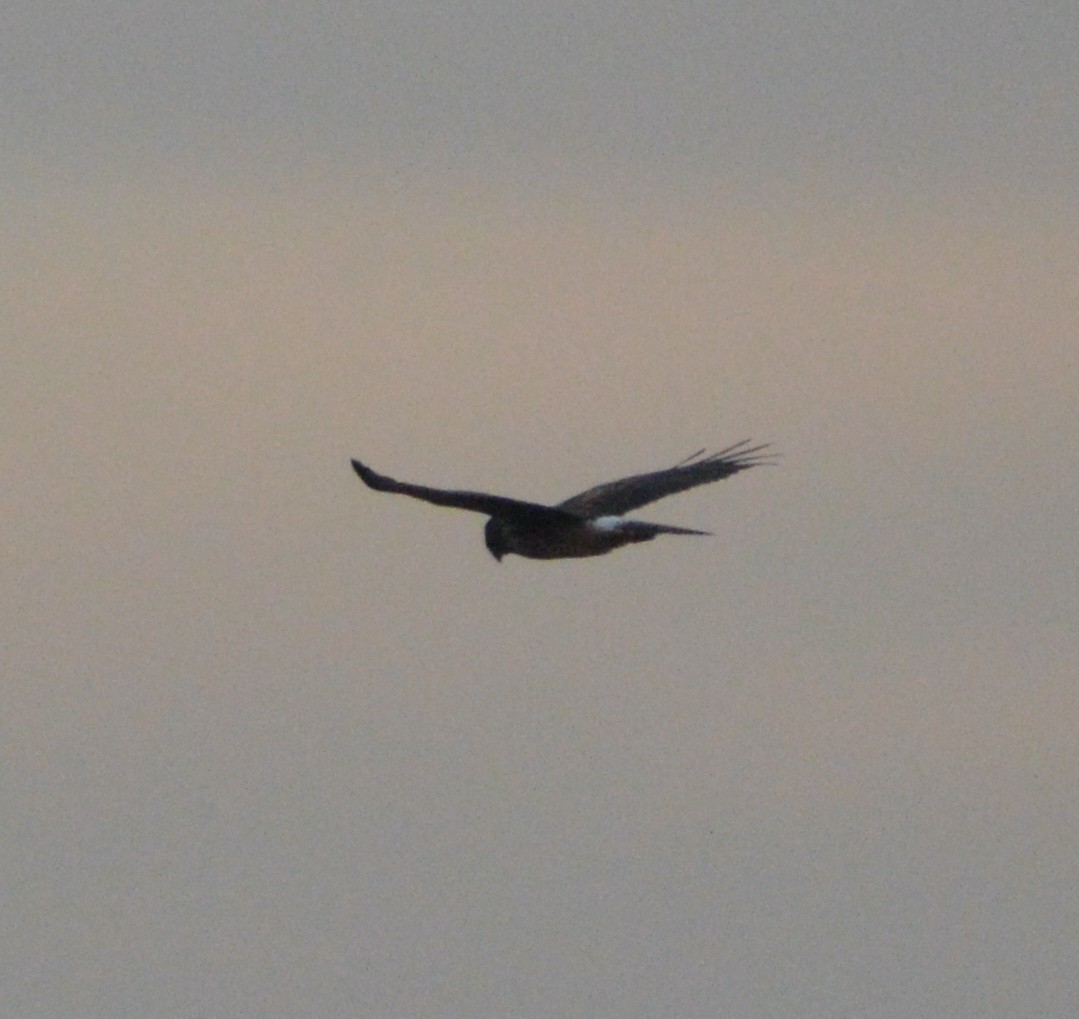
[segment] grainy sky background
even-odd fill
[[[319,1016],[862,1019],[1079,1015],[1079,13],[1073,3],[816,3],[122,4],[12,5],[0,18],[4,316],[0,416],[4,517],[0,1013],[24,1019]],[[549,500],[748,436],[777,443],[783,462],[650,507],[650,519],[716,530],[712,539],[667,539],[590,562],[494,564],[482,544],[482,519],[365,491],[347,467],[354,454],[399,477]]]

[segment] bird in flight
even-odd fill
[[[354,458],[350,463],[366,485],[377,491],[402,494],[437,505],[479,512],[489,517],[485,527],[485,545],[497,560],[510,553],[536,559],[554,559],[600,555],[629,543],[649,541],[660,534],[707,535],[711,532],[627,519],[625,513],[675,493],[731,476],[748,468],[773,462],[767,444],[753,445],[747,439],[707,457],[703,449],[670,468],[615,480],[586,490],[554,506],[550,506],[479,492],[439,489],[398,481],[378,473]]]

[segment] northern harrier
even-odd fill
[[[499,562],[504,555],[512,553],[535,559],[551,559],[599,555],[629,543],[648,541],[660,534],[707,535],[711,532],[626,519],[622,514],[672,494],[723,478],[768,461],[767,444],[752,446],[745,440],[717,453],[705,457],[703,449],[673,467],[646,474],[631,476],[593,487],[552,507],[495,495],[466,491],[444,490],[402,482],[380,475],[354,458],[352,466],[363,481],[373,490],[403,494],[434,504],[479,512],[490,517],[485,526],[485,545]]]

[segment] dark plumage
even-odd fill
[[[671,468],[628,477],[595,486],[553,507],[479,492],[437,489],[398,481],[377,473],[356,459],[350,462],[359,476],[373,490],[407,495],[433,504],[479,512],[490,517],[485,528],[485,544],[498,561],[509,552],[540,560],[603,554],[625,544],[650,540],[659,534],[705,535],[710,532],[624,519],[622,514],[677,492],[722,479],[748,468],[772,462],[765,444],[753,446],[746,440],[706,457],[703,449]]]

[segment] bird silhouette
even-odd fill
[[[648,541],[661,534],[686,535],[708,535],[712,532],[628,519],[623,514],[672,494],[726,478],[748,468],[775,462],[767,444],[751,445],[747,439],[709,456],[703,449],[670,468],[631,476],[597,485],[553,506],[473,491],[439,489],[400,481],[378,473],[355,458],[351,462],[355,472],[373,490],[405,495],[436,505],[483,513],[489,517],[485,527],[485,546],[499,562],[506,553],[536,559],[555,559],[592,556],[606,553],[627,544]]]

